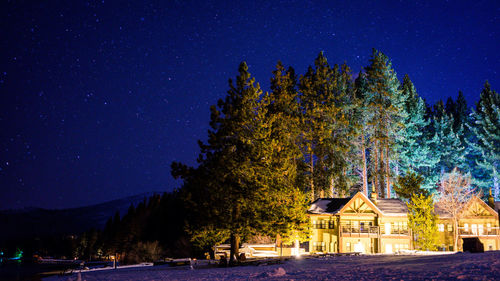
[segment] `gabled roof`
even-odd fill
[[[394,199],[382,198],[377,200],[377,204],[375,204],[361,192],[357,192],[353,197],[347,198],[320,198],[311,203],[308,213],[313,214],[323,214],[327,215],[342,214],[351,207],[357,199],[362,200],[367,207],[375,213],[386,216],[407,216],[408,209],[405,203],[399,199]]]
[[[389,198],[382,198],[377,200],[377,207],[381,210],[384,215],[393,216],[402,216],[407,215],[408,210],[407,206],[403,201],[399,199]]]
[[[476,202],[488,212],[492,214],[490,215],[496,216],[498,215],[497,211],[500,206],[500,202],[495,202],[495,210],[492,208],[477,196],[473,196],[469,201],[464,207],[461,213],[465,212],[470,209],[474,202]],[[450,218],[450,214],[442,208],[439,203],[434,204],[435,212],[439,217],[447,218]]]
[[[383,214],[382,213],[378,207],[367,197],[361,192],[358,192],[351,198],[350,199],[339,211],[339,213],[343,213],[355,200],[359,198],[360,199],[365,202],[372,211],[379,214]]]
[[[314,214],[334,214],[338,212],[351,198],[319,198],[313,202],[308,210],[309,213]]]
[[[473,196],[466,205],[462,211],[462,213],[466,212],[466,211],[470,210],[471,206],[476,202],[488,212],[492,215],[495,216],[497,216],[497,212],[482,200],[477,196]]]

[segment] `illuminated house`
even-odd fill
[[[359,191],[357,194],[350,198],[320,198],[313,202],[308,211],[312,224],[312,236],[309,245],[311,253],[318,252],[335,252],[388,253],[411,248],[411,232],[408,226],[407,215],[407,205],[399,199],[391,199],[387,198],[377,199],[375,193],[372,193],[371,200]]]
[[[393,253],[400,250],[413,249],[411,231],[408,226],[407,207],[403,200],[384,198],[377,199],[375,192],[369,198],[359,191],[357,194],[349,198],[321,198],[314,201],[308,210],[312,225],[312,235],[309,244],[310,253],[321,252],[344,253],[350,252],[373,253]],[[500,206],[500,202],[494,202],[490,194],[489,206],[478,197],[473,197],[464,209],[459,224],[459,247],[461,251],[461,238],[478,237],[483,244],[485,250],[500,250],[500,236],[498,215],[497,211]],[[453,242],[453,225],[450,216],[436,205],[435,210],[438,216],[439,250],[452,250]]]
[[[490,191],[489,202],[488,204],[475,195],[468,203],[462,211],[458,225],[458,236],[459,234],[458,244],[459,250],[462,250],[462,238],[478,237],[483,244],[485,251],[492,250],[500,250],[500,238],[498,214],[496,210],[500,207],[500,202],[494,202]],[[453,250],[453,223],[450,215],[436,204],[435,211],[438,216],[438,232],[440,237],[438,246],[442,250]]]

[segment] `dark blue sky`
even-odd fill
[[[356,72],[366,65],[372,48],[380,49],[390,57],[400,78],[407,72],[416,86],[418,93],[431,103],[454,96],[461,88],[471,106],[477,100],[484,81],[488,79],[494,89],[499,90],[500,1],[424,1],[412,4],[407,1],[162,1],[146,4],[136,1],[130,4],[107,1],[76,1],[1,1],[0,10],[0,209],[33,206],[56,208],[79,206],[113,199],[148,191],[165,191],[180,186],[170,175],[170,163],[177,160],[193,165],[198,154],[197,139],[205,139],[209,117],[209,106],[226,94],[228,78],[235,76],[239,62],[245,60],[263,88],[268,89],[270,74],[278,59],[293,67],[302,74],[321,50],[332,64],[345,62]]]

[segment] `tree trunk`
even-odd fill
[[[390,161],[389,154],[389,148],[387,142],[386,145],[386,155],[385,170],[386,182],[387,198],[391,198],[390,179],[390,172],[389,159]]]
[[[311,201],[312,203],[315,199],[315,195],[314,180],[314,165],[312,149],[311,147],[310,156],[310,179],[311,197]]]
[[[454,251],[458,251],[458,219],[453,218],[455,219],[453,219],[454,229],[454,243],[453,247]]]
[[[372,174],[373,180],[374,178],[375,191],[378,192],[379,186],[378,181],[379,173],[378,175],[379,164],[378,151],[376,143],[374,141],[374,148],[373,148],[375,153],[374,154],[374,162],[375,162],[373,166],[374,167],[373,170],[374,170]]]
[[[230,249],[230,258],[229,263],[232,265],[234,265],[238,259],[239,255],[240,239],[239,235],[232,233],[230,237],[230,244],[231,242]]]
[[[385,182],[385,174],[384,169],[385,171],[384,162],[385,164],[384,156],[385,158],[384,151],[381,144],[380,149],[380,162],[378,167],[380,176],[380,188],[382,195],[381,193],[381,198],[387,198],[386,191],[385,186],[384,188]]]
[[[361,135],[362,139],[362,152],[363,170],[362,176],[363,180],[363,189],[365,193],[366,196],[368,196],[368,180],[367,175],[368,177],[367,171],[367,167],[366,152],[365,143],[364,134]]]

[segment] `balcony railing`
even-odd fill
[[[473,229],[470,227],[467,228],[461,227],[458,228],[459,235],[464,236],[491,236],[500,235],[500,228],[498,227],[489,227],[481,229],[482,228],[475,228]]]
[[[382,234],[385,235],[409,235],[409,229],[407,228],[397,228],[391,227],[390,232],[391,233],[386,233],[384,228],[383,230],[382,228]]]
[[[342,225],[341,230],[342,228],[342,233],[351,234],[378,234],[379,227],[377,226],[356,226]]]

